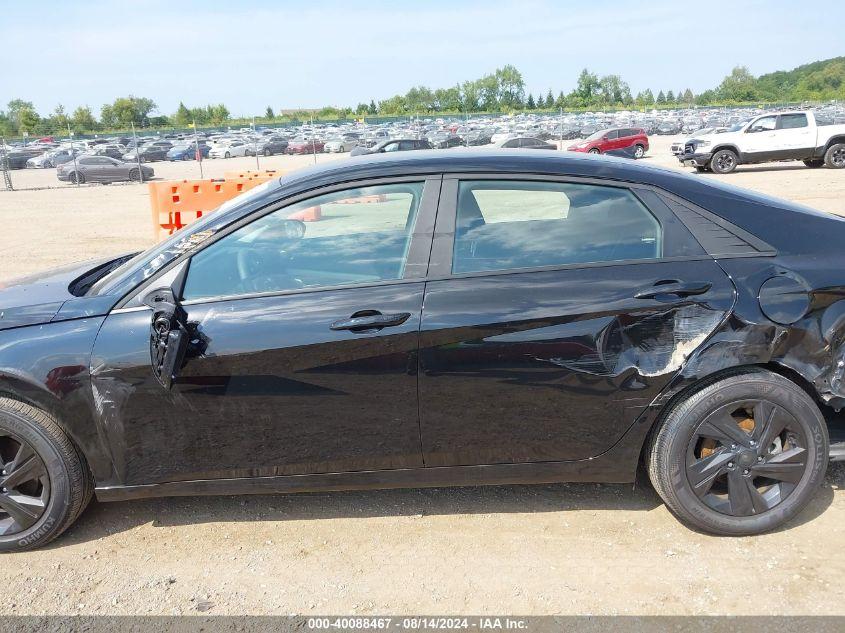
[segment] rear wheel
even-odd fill
[[[681,521],[697,529],[720,535],[746,535],[762,533],[778,527],[798,514],[810,500],[822,482],[828,461],[828,436],[825,421],[818,407],[805,391],[782,376],[763,370],[753,370],[733,374],[711,383],[672,407],[655,433],[647,459],[647,466],[653,485],[668,507]]]
[[[93,484],[84,459],[53,418],[41,410],[8,398],[0,398],[0,551],[21,551],[44,545],[59,535],[75,521],[90,501],[93,491]]]
[[[845,143],[839,143],[833,145],[825,152],[824,163],[827,167],[838,169],[845,168]]]
[[[803,161],[806,166],[810,168],[819,168],[824,166],[824,159],[808,159]]]
[[[69,177],[70,181],[74,184],[83,184],[85,181],[85,176],[80,173],[76,172],[72,172]]]
[[[738,159],[736,153],[731,150],[724,149],[716,152],[712,157],[709,165],[711,170],[716,173],[723,174],[731,173],[735,170],[738,163]]]

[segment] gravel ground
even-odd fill
[[[45,550],[4,556],[0,572],[0,614],[376,614],[380,613],[659,614],[844,614],[845,467],[835,464],[809,508],[784,530],[753,538],[715,538],[685,529],[669,514],[649,486],[558,485],[358,492],[234,498],[180,498],[106,504],[93,503],[74,527]],[[0,192],[0,221],[8,229],[0,234],[0,280],[70,261],[145,247],[153,241],[147,190],[137,185],[75,187],[62,185],[56,190]],[[705,175],[845,215],[845,172],[786,164],[745,168],[728,177]],[[57,186],[53,171],[13,172],[16,186]],[[255,167],[252,158],[205,162],[206,176]],[[194,163],[152,164],[158,177],[196,177],[198,170]],[[666,138],[656,136],[647,163],[675,167]],[[311,157],[262,158],[262,166],[289,169],[311,163]]]

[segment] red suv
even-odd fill
[[[635,158],[641,158],[649,148],[648,138],[644,130],[640,128],[611,128],[597,131],[582,141],[568,147],[568,151],[586,152],[599,154],[612,150],[620,150],[633,147],[633,154]]]

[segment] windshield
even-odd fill
[[[228,223],[228,217],[231,212],[246,205],[265,194],[272,189],[280,186],[279,179],[274,179],[255,187],[241,195],[226,202],[212,212],[208,212],[195,222],[172,235],[166,240],[135,256],[92,285],[87,295],[114,294],[124,294],[182,254],[196,249],[199,245]]]

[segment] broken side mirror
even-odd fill
[[[156,289],[146,294],[141,301],[153,310],[151,322],[150,341],[150,355],[152,371],[159,383],[166,389],[170,389],[183,363],[190,336],[186,324],[187,316],[170,287]]]

